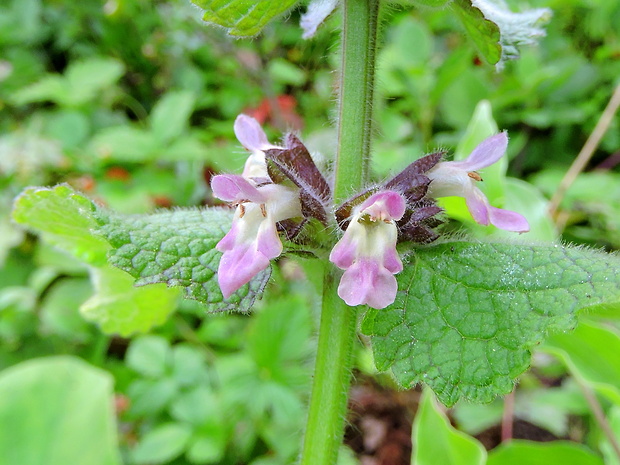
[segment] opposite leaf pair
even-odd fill
[[[375,308],[384,308],[394,301],[397,291],[397,283],[394,275],[403,269],[396,247],[398,241],[430,243],[439,237],[434,229],[442,222],[435,217],[441,212],[434,199],[443,196],[463,196],[475,221],[481,224],[491,224],[510,231],[524,232],[529,229],[527,221],[519,214],[490,206],[485,196],[475,185],[482,178],[474,171],[496,162],[504,154],[508,138],[504,132],[488,138],[475,149],[467,160],[458,162],[440,162],[443,153],[434,153],[419,159],[389,181],[364,190],[333,211],[330,186],[317,168],[305,146],[292,134],[286,135],[283,147],[270,144],[257,121],[241,114],[235,122],[235,135],[250,153],[242,175],[216,175],[211,184],[215,196],[237,207],[231,229],[216,247],[223,253],[218,270],[218,281],[224,297],[228,297],[269,265],[270,260],[280,255],[283,249],[278,231],[285,233],[288,240],[294,240],[307,222],[314,219],[327,228],[336,221],[345,233],[331,251],[330,260],[344,271],[337,294],[350,306],[365,304]]]

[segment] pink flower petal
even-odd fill
[[[218,282],[224,298],[228,298],[240,288],[251,280],[255,275],[269,266],[270,260],[259,251],[254,248],[254,244],[243,244],[225,252],[221,258],[218,270]]]
[[[237,138],[246,149],[250,151],[263,151],[272,147],[268,140],[266,135],[262,128],[256,119],[241,113],[236,119],[234,125],[234,131]]]
[[[222,200],[229,202],[247,200],[257,203],[263,203],[266,201],[265,197],[258,189],[242,176],[225,174],[223,175],[217,175],[212,178],[211,185],[214,195]]]
[[[355,259],[357,252],[357,244],[351,234],[347,235],[345,231],[344,235],[331,251],[329,259],[332,262],[341,269],[346,269],[352,265]]]
[[[256,237],[256,250],[269,259],[277,258],[282,253],[283,247],[277,231],[276,224],[267,220],[262,222]]]
[[[489,137],[480,143],[471,153],[466,160],[452,162],[453,166],[461,168],[468,171],[475,171],[489,166],[495,163],[502,158],[506,151],[508,143],[508,137],[506,132],[502,132],[500,133]]]
[[[490,224],[489,213],[489,205],[486,196],[476,186],[472,186],[466,193],[465,198],[467,207],[474,220],[478,223],[486,226]]]
[[[341,279],[338,290],[338,294],[349,306],[361,305],[365,304],[373,308],[380,309],[384,308],[394,302],[397,291],[397,282],[394,276],[382,266],[373,260],[367,259],[363,259],[358,261],[346,270]]]
[[[505,210],[493,207],[490,207],[489,211],[491,224],[501,229],[509,231],[522,233],[530,230],[529,224],[526,218],[520,214],[509,210]]]
[[[405,200],[401,194],[397,192],[388,190],[376,193],[372,195],[361,204],[355,211],[366,213],[375,218],[383,220],[399,220],[404,214],[406,206]]]
[[[389,271],[394,274],[401,272],[403,268],[402,262],[398,253],[395,247],[386,250],[383,257],[383,266]]]

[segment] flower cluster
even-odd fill
[[[332,208],[331,187],[314,163],[306,147],[292,133],[285,136],[282,146],[271,144],[257,121],[247,115],[239,115],[233,128],[239,141],[250,153],[241,176],[226,174],[214,176],[211,185],[214,195],[236,207],[231,229],[216,246],[223,253],[218,270],[218,282],[226,299],[268,266],[271,260],[279,256],[283,250],[280,234],[284,234],[289,241],[294,241],[308,222],[316,222],[326,229],[335,222],[345,232],[330,252],[329,260],[344,271],[337,293],[349,305],[368,305],[379,310],[394,302],[397,292],[397,282],[394,275],[402,271],[403,266],[396,248],[397,242],[410,241],[428,244],[439,237],[435,228],[442,223],[436,216],[441,212],[434,198],[446,196],[460,196],[465,198],[468,209],[476,222],[515,232],[529,231],[527,220],[518,213],[492,207],[476,183],[482,180],[477,171],[498,161],[505,153],[508,139],[504,132],[484,140],[465,161],[441,161],[443,153],[434,153],[417,160],[392,179],[363,191],[336,208]]]

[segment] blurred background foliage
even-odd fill
[[[320,272],[307,264],[281,259],[268,291],[251,318],[245,315],[205,316],[197,303],[179,300],[173,316],[148,334],[126,337],[104,333],[77,310],[93,295],[93,269],[18,228],[10,219],[12,201],[26,186],[68,183],[101,204],[124,213],[142,213],[164,208],[215,204],[208,186],[212,174],[221,171],[240,171],[246,156],[232,132],[234,117],[244,111],[261,121],[274,141],[285,130],[298,130],[320,164],[328,166],[334,150],[334,102],[337,83],[338,17],[331,18],[313,40],[301,41],[298,10],[268,26],[259,38],[234,42],[221,31],[201,24],[194,8],[183,0],[87,0],[5,0],[0,6],[0,363],[0,437],[12,427],[8,420],[35,413],[56,418],[44,409],[57,402],[54,373],[68,373],[67,381],[105,386],[82,403],[114,401],[117,425],[112,415],[98,414],[99,427],[110,435],[92,434],[81,440],[107,452],[81,463],[118,463],[116,433],[123,462],[131,464],[287,464],[296,458],[309,388],[317,308],[313,286],[320,286]],[[542,216],[539,239],[553,239],[558,232],[565,241],[610,249],[620,249],[620,120],[616,117],[587,168],[561,201],[562,231],[555,230],[545,205],[595,125],[620,77],[620,2],[601,0],[530,0],[530,7],[552,7],[554,15],[538,48],[523,48],[520,60],[508,63],[502,73],[483,63],[448,10],[414,8],[406,1],[387,7],[378,75],[377,133],[373,166],[378,180],[436,148],[457,149],[479,118],[510,133],[508,175],[528,181],[508,190],[522,200],[522,213]],[[556,339],[534,358],[534,369],[523,377],[515,397],[516,436],[534,440],[569,439],[585,444],[608,464],[619,463],[583,395],[584,389],[597,392],[616,432],[620,436],[620,370],[612,349],[620,344],[617,330],[598,324],[578,333],[582,345]],[[368,350],[360,343],[352,401],[354,414],[347,435],[348,446],[371,463],[408,463],[378,461],[393,438],[408,437],[419,393],[393,393],[389,376],[375,374]],[[456,424],[491,448],[497,445],[503,407],[500,400],[488,406],[458,405],[450,414]],[[37,407],[25,398],[12,403],[29,375],[33,396],[48,392],[50,400]],[[50,432],[37,423],[28,433],[42,452],[52,447],[42,438]],[[48,456],[48,464],[77,463],[61,452]],[[74,436],[75,429],[58,430],[58,443]],[[349,449],[341,454],[341,463],[358,463]],[[403,440],[399,447],[407,461],[412,445]],[[15,463],[41,463],[15,454]],[[14,445],[0,441],[0,456]],[[590,352],[585,362],[579,360],[580,349]]]

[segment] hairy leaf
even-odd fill
[[[452,242],[420,250],[406,260],[403,272],[398,275],[399,291],[394,304],[383,310],[367,312],[362,331],[371,336],[376,364],[381,371],[391,367],[398,382],[406,388],[424,381],[435,391],[442,402],[450,406],[462,397],[481,402],[488,402],[498,395],[512,391],[515,378],[529,367],[531,348],[542,341],[549,332],[568,331],[576,325],[576,310],[608,300],[616,300],[620,294],[620,260],[618,256],[585,249],[563,247],[555,245],[519,246],[504,244]]]
[[[548,22],[551,17],[551,10],[544,8],[532,9],[517,13],[511,12],[504,0],[455,0],[452,4],[464,27],[481,54],[490,64],[496,64],[501,68],[506,60],[519,58],[518,46],[535,44],[539,38],[545,35],[545,31],[540,27]]]
[[[454,9],[471,39],[480,53],[489,64],[497,64],[500,60],[502,52],[500,42],[500,31],[498,25],[491,21],[485,18],[481,10],[473,6],[471,0],[456,0],[452,3]]]
[[[203,20],[224,27],[231,36],[248,37],[253,36],[259,33],[269,21],[284,13],[298,2],[298,0],[284,0],[275,2],[270,0],[190,0],[196,5],[204,10]]]
[[[504,61],[519,58],[518,46],[525,45],[535,45],[540,37],[545,36],[545,32],[542,28],[551,18],[552,14],[550,9],[546,8],[531,9],[516,13],[512,12],[504,0],[472,0],[472,4],[483,12],[485,18],[493,22],[498,26],[500,31],[501,57],[499,64],[501,66]]]
[[[98,265],[104,264],[106,260],[105,256],[109,246],[105,239],[93,234],[94,230],[100,227],[101,221],[96,213],[96,207],[90,200],[73,190],[67,185],[59,185],[52,188],[28,188],[14,200],[13,219],[31,230],[40,233],[45,240],[70,253],[88,263]]]
[[[104,225],[100,231],[114,247],[109,256],[111,263],[137,278],[136,286],[155,283],[165,283],[169,286],[180,286],[184,288],[186,297],[195,299],[207,305],[208,311],[249,311],[256,297],[260,295],[270,275],[269,270],[262,272],[228,299],[224,300],[217,281],[217,271],[221,253],[214,248],[230,228],[233,214],[231,210],[220,208],[198,210],[180,210],[155,214],[124,217],[111,217],[108,224]]]

